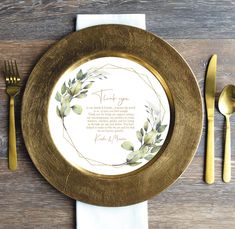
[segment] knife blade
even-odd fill
[[[205,179],[206,183],[210,184],[214,183],[214,116],[215,102],[216,82],[216,76],[217,60],[217,56],[215,53],[211,58],[208,67],[206,76],[205,89],[205,97],[207,116],[207,136],[206,157],[206,170]]]

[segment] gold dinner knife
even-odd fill
[[[216,81],[216,72],[217,60],[217,56],[215,53],[211,58],[208,66],[206,78],[205,89],[205,96],[207,115],[207,137],[206,158],[206,168],[205,179],[206,183],[210,184],[214,183],[214,117],[215,101]]]

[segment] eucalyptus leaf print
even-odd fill
[[[91,88],[95,78],[96,78],[96,74],[94,74],[94,73],[90,75],[80,70],[77,74],[75,78],[71,79],[68,80],[68,82],[64,82],[61,88],[56,94],[55,99],[58,103],[57,107],[56,108],[56,112],[59,117],[63,119],[70,114],[71,109],[75,114],[80,115],[82,114],[82,108],[79,104],[79,99],[85,98],[87,95],[89,87],[90,88]],[[105,76],[102,76],[99,72],[98,73],[97,71],[98,79],[102,80]],[[72,101],[76,101],[76,105],[71,105]]]
[[[127,165],[134,166],[136,166],[140,164],[144,160],[149,161],[154,158],[154,156],[158,153],[162,146],[161,141],[162,141],[161,136],[166,129],[167,125],[163,125],[159,119],[157,112],[155,112],[153,108],[146,105],[145,104],[146,112],[148,116],[141,129],[136,131],[136,136],[138,140],[141,144],[134,148],[133,144],[128,141],[123,142],[121,145],[125,150],[132,151],[127,155],[126,160]]]

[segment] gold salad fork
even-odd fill
[[[9,117],[9,149],[8,147],[9,155],[9,169],[12,170],[16,170],[17,168],[17,161],[16,140],[15,121],[14,100],[15,96],[19,93],[20,89],[20,81],[21,81],[16,62],[11,60],[9,61],[4,61],[4,65],[5,69],[4,71],[6,80],[6,91],[9,96],[10,100]]]

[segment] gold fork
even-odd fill
[[[9,165],[9,169],[12,170],[16,170],[17,168],[17,161],[16,140],[15,121],[14,100],[15,96],[19,93],[20,89],[20,81],[21,81],[16,62],[11,60],[9,61],[4,61],[5,71],[4,69],[6,81],[6,91],[9,96],[10,100],[9,117]]]

